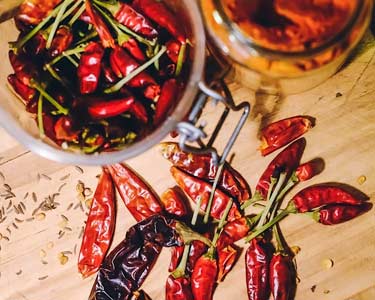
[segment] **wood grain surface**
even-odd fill
[[[0,300],[46,300],[87,299],[95,276],[82,281],[78,274],[76,265],[80,242],[79,236],[86,217],[87,208],[80,209],[76,186],[80,180],[93,192],[101,169],[61,165],[41,158],[26,150],[0,129],[0,209],[4,206],[6,219],[0,225],[1,238],[0,243]],[[275,154],[263,159],[256,150],[259,144],[257,137],[259,129],[263,124],[295,115],[308,115],[317,118],[316,127],[306,135],[307,145],[303,161],[321,157],[325,162],[325,169],[322,174],[294,189],[290,196],[307,185],[328,182],[339,182],[344,183],[362,191],[374,202],[375,196],[375,50],[373,38],[369,35],[352,60],[339,73],[319,87],[305,93],[280,99],[258,95],[234,83],[229,84],[236,100],[249,100],[253,105],[252,114],[235,145],[233,165],[247,178],[252,188],[263,171]],[[356,220],[338,226],[328,227],[317,224],[303,216],[292,216],[281,222],[281,226],[290,245],[301,247],[301,252],[297,255],[298,273],[300,279],[296,300],[375,300],[375,209]],[[169,172],[169,165],[154,148],[140,156],[127,162],[136,170],[160,193],[174,184]],[[235,299],[246,299],[244,260],[242,255],[234,269],[216,291],[214,300]],[[153,299],[164,299],[164,287],[169,259],[169,250],[164,250],[153,271],[143,286]],[[119,200],[114,246],[122,239],[126,231],[135,222]],[[41,201],[55,193],[56,209],[46,212],[46,219],[26,221]],[[236,118],[232,117],[219,138],[218,145],[223,145]],[[325,269],[321,263],[329,258],[335,263],[331,269]],[[70,260],[64,265],[60,265],[59,256],[63,251]],[[217,113],[209,110],[204,117],[212,123]],[[24,214],[14,207],[22,203],[26,206]],[[365,175],[366,181],[360,185],[357,179]],[[67,224],[61,224],[62,214],[68,218]],[[3,195],[9,195],[9,186],[14,196],[8,199]]]

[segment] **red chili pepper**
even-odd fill
[[[213,160],[211,155],[192,154],[181,150],[177,143],[166,142],[160,144],[163,157],[169,160],[173,165],[194,176],[206,180],[214,181],[218,169]],[[250,189],[245,179],[235,170],[229,165],[229,164],[225,164],[222,174],[221,180],[219,182],[218,186],[228,194],[242,202],[249,199],[251,194]]]
[[[262,129],[262,133],[261,138],[262,143],[260,149],[263,156],[265,156],[284,146],[306,133],[309,129],[313,127],[313,124],[310,118],[299,116],[298,116],[278,121],[269,125]]]
[[[102,62],[102,71],[104,78],[106,82],[112,84],[116,83],[118,79],[116,75],[113,71],[111,67],[110,68],[109,63],[104,60]]]
[[[178,84],[176,79],[168,79],[163,85],[161,91],[160,96],[156,104],[154,119],[154,126],[158,126],[164,121],[167,116],[168,112],[174,109],[175,104],[177,103],[179,91],[180,91],[180,87]]]
[[[191,244],[190,249],[188,262],[187,267],[187,271],[190,275],[192,273],[198,259],[207,251],[207,247],[203,242],[199,241],[193,241]],[[209,233],[204,236],[209,237]]]
[[[101,62],[104,55],[104,50],[100,43],[92,42],[85,48],[85,52],[81,56],[80,63],[77,72],[81,94],[89,94],[95,92],[98,86],[101,72]]]
[[[87,13],[95,29],[98,33],[101,40],[102,44],[105,48],[114,48],[115,46],[115,41],[109,29],[106,24],[101,17],[95,10],[92,5],[90,0],[85,0],[86,10]]]
[[[127,50],[138,62],[142,62],[146,61],[146,58],[143,52],[138,43],[135,39],[131,38],[129,38],[128,41],[124,42],[121,46]]]
[[[171,170],[172,175],[177,183],[192,200],[196,203],[198,202],[199,198],[201,198],[201,210],[204,211],[206,210],[212,189],[212,185],[198,178],[196,178],[175,167],[172,167]],[[230,197],[228,196],[219,189],[216,189],[214,194],[213,203],[211,211],[211,216],[217,219],[221,219],[228,203],[230,201]],[[241,215],[238,209],[234,203],[228,215],[228,221],[231,221],[241,217]]]
[[[8,81],[18,95],[24,100],[26,105],[27,105],[36,101],[37,99],[37,93],[35,89],[31,88],[24,84],[19,80],[15,74],[13,74],[8,76]]]
[[[108,172],[104,169],[95,192],[92,204],[86,224],[79,256],[78,265],[79,272],[85,277],[87,277],[95,273],[99,268],[110,246],[112,240],[115,224],[115,193],[112,180]]]
[[[268,248],[268,244],[264,240],[258,239],[253,239],[250,244],[249,248],[247,249],[245,258],[246,270],[246,279],[248,298],[250,300],[268,300],[270,295],[269,278],[269,264],[271,259],[270,254]]]
[[[161,2],[154,0],[134,0],[132,4],[135,9],[139,11],[145,15],[160,26],[164,28],[174,37],[181,43],[186,43],[186,35],[183,30],[180,26],[181,22],[177,18],[177,16],[168,9],[163,2]]]
[[[14,70],[16,76],[19,81],[25,85],[29,87],[31,87],[32,83],[32,80],[37,78],[38,77],[38,73],[31,59],[25,55],[21,54],[15,54],[14,51],[9,51],[9,56],[10,62]]]
[[[194,267],[191,277],[191,287],[194,298],[194,300],[212,300],[216,280],[218,273],[218,267],[216,259],[208,255],[204,255],[199,258]]]
[[[172,275],[170,275],[167,280],[166,287],[166,295],[165,299],[168,300],[195,300],[192,294],[191,288],[190,285],[190,281],[188,278],[184,277],[176,278]]]
[[[52,41],[52,42],[51,46],[49,50],[49,54],[51,57],[55,57],[61,54],[67,49],[68,49],[71,44],[73,41],[73,34],[71,30],[68,26],[61,26],[57,31]]]
[[[180,42],[172,40],[166,43],[167,51],[168,52],[166,52],[168,56],[173,63],[177,64],[179,55],[180,53],[181,46],[182,46]]]
[[[37,25],[51,12],[53,8],[57,6],[62,0],[27,0],[23,1],[15,18],[17,22],[20,22],[26,25]]]
[[[175,188],[170,188],[165,191],[161,196],[161,201],[166,211],[171,214],[180,217],[185,217],[189,215],[189,210],[187,205],[188,201],[186,198],[177,187],[173,187]]]
[[[135,101],[130,110],[130,111],[134,116],[136,118],[144,124],[148,124],[149,120],[148,114],[144,106],[141,102],[137,101]]]
[[[223,281],[228,273],[230,272],[234,265],[237,259],[238,255],[238,251],[233,247],[229,245],[227,247],[220,249],[217,250],[218,260],[218,274],[217,281],[219,282]]]
[[[289,300],[293,293],[295,289],[296,281],[296,277],[294,265],[291,256],[278,253],[272,257],[269,268],[270,286],[271,290],[274,300]]]
[[[256,190],[265,200],[267,195],[270,184],[270,179],[274,172],[276,168],[282,168],[285,172],[290,173],[296,169],[299,165],[304,150],[305,144],[305,139],[299,139],[290,145],[286,148],[274,158],[260,178],[256,187]]]
[[[173,272],[177,267],[180,262],[181,259],[185,248],[184,246],[177,246],[171,248],[171,259],[170,264],[168,270],[169,272]]]
[[[143,220],[153,215],[161,213],[163,210],[158,198],[148,185],[133,171],[129,167],[124,164],[115,164],[108,167],[109,171],[122,199],[130,212],[137,221]]]
[[[312,162],[308,162],[299,166],[296,170],[295,173],[297,177],[300,182],[306,181],[310,179],[316,175],[316,171]]]
[[[29,55],[33,55],[37,56],[43,53],[46,48],[46,43],[47,43],[46,39],[42,33],[37,33],[25,46],[25,52]]]
[[[250,218],[246,217],[242,217],[242,218],[237,219],[227,223],[224,227],[222,232],[218,240],[217,244],[217,248],[220,249],[224,248],[240,240],[246,236],[249,232],[252,229],[253,225]]]
[[[367,212],[371,209],[373,205],[366,202],[360,205],[355,205],[335,204],[322,207],[321,209],[313,213],[313,218],[317,221],[324,225],[334,225],[342,223],[353,219]]]
[[[333,204],[362,205],[363,201],[357,198],[339,187],[327,186],[321,186],[317,185],[315,186],[307,187],[294,196],[291,202],[292,202],[296,210],[300,213],[304,213],[326,205]]]
[[[56,138],[59,140],[74,142],[77,142],[79,137],[79,131],[75,131],[73,128],[73,120],[71,117],[67,116],[61,116],[56,122],[54,127]]]
[[[128,96],[121,99],[94,102],[88,106],[88,112],[91,117],[95,119],[100,119],[114,117],[119,115],[130,110],[135,101],[134,96]]]

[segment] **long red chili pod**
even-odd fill
[[[216,259],[208,255],[204,255],[199,258],[194,267],[191,277],[191,287],[194,298],[194,300],[212,300],[215,285],[218,272],[218,267]]]
[[[256,191],[265,199],[267,195],[270,184],[270,179],[274,172],[276,168],[282,168],[285,172],[290,174],[293,171],[299,166],[300,162],[305,146],[305,141],[303,138],[296,141],[290,145],[286,148],[274,158],[265,171],[261,176],[256,187]]]
[[[26,25],[36,25],[40,23],[62,0],[37,1],[31,0],[26,0],[28,1],[23,1],[15,18],[16,22],[17,23],[21,22]]]
[[[105,48],[114,48],[115,46],[115,41],[109,29],[106,24],[101,17],[95,10],[92,5],[90,0],[85,0],[86,10],[87,13],[95,29],[98,33],[101,40],[102,44]]]
[[[223,281],[228,273],[230,272],[234,265],[237,260],[238,255],[238,251],[233,247],[229,245],[229,246],[217,250],[218,262],[218,272],[217,281],[219,282]]]
[[[167,116],[168,112],[172,110],[177,102],[180,89],[180,87],[176,79],[168,79],[163,85],[161,91],[160,96],[156,104],[154,119],[154,126],[158,126],[164,121]]]
[[[190,212],[187,205],[188,201],[184,195],[182,193],[177,187],[173,187],[175,188],[170,188],[165,191],[161,196],[160,198],[161,202],[163,205],[165,210],[170,214],[174,215],[178,217],[184,217],[188,216]]]
[[[247,217],[244,217],[237,219],[227,223],[224,227],[220,236],[217,242],[217,248],[220,249],[224,248],[240,240],[246,236],[249,232],[251,230],[252,226],[250,219]]]
[[[274,300],[289,300],[295,290],[296,280],[296,274],[293,262],[292,257],[288,255],[284,255],[279,253],[273,256],[271,260],[269,269],[270,285],[271,290]]]
[[[171,167],[171,173],[177,183],[192,200],[196,203],[201,199],[201,205],[200,207],[202,211],[205,211],[213,188],[211,184],[204,181],[198,178],[194,177],[175,167]],[[214,195],[213,199],[213,203],[211,211],[211,216],[217,219],[221,219],[228,203],[230,201],[230,197],[228,196],[219,189],[216,189]],[[241,214],[234,203],[228,217],[228,221],[231,221],[241,217]]]
[[[120,195],[129,211],[137,221],[143,220],[153,215],[160,214],[163,210],[158,198],[147,184],[135,173],[126,165],[118,163],[108,167],[110,173]]]
[[[136,100],[134,104],[130,109],[130,111],[134,116],[136,118],[144,124],[147,124],[149,120],[148,114],[144,106],[141,102],[137,101]]]
[[[46,39],[42,33],[38,33],[28,42],[25,45],[24,49],[27,54],[36,56],[42,54],[46,48]]]
[[[11,74],[13,75],[9,75],[7,79],[8,79],[9,84],[13,87],[14,91],[24,100],[26,105],[37,100],[37,94],[36,90],[24,84],[19,80],[15,74]]]
[[[178,266],[182,257],[185,247],[186,246],[177,246],[171,248],[171,259],[168,270],[169,272],[173,272]]]
[[[31,59],[25,55],[21,54],[17,54],[16,55],[14,51],[9,51],[9,59],[16,76],[19,81],[25,85],[31,87],[33,79],[37,79],[38,75],[38,72]]]
[[[72,29],[67,26],[61,26],[57,31],[52,41],[52,42],[51,46],[49,50],[49,54],[51,57],[55,57],[61,54],[67,49],[69,48],[73,41],[73,34],[71,30]]]
[[[203,242],[199,241],[193,241],[190,246],[190,247],[189,257],[187,267],[187,271],[190,275],[192,273],[198,259],[207,251],[207,247]],[[206,237],[208,236],[207,234]]]
[[[195,300],[192,294],[191,288],[190,285],[190,281],[188,278],[184,277],[175,278],[173,275],[170,275],[167,280],[166,285],[166,294],[165,299],[168,300]]]
[[[297,116],[278,121],[271,124],[262,129],[261,134],[261,139],[262,143],[260,149],[263,156],[265,156],[284,146],[306,133],[309,129],[313,127],[313,124],[310,118],[305,117],[301,116]]]
[[[166,43],[167,50],[166,53],[169,58],[173,63],[177,64],[181,48],[181,43],[177,41],[171,40]]]
[[[124,98],[105,101],[100,101],[94,102],[88,106],[88,112],[91,117],[95,119],[100,119],[114,117],[119,115],[130,110],[135,101],[134,96],[129,96]]]
[[[101,65],[102,59],[104,55],[104,50],[102,46],[98,43],[92,42],[85,48],[85,52],[82,54],[77,72],[81,94],[90,94],[96,91],[98,85],[101,72]]]
[[[343,189],[339,187],[328,186],[322,185],[323,186],[317,185],[315,186],[307,187],[294,196],[291,201],[299,213],[304,213],[326,205],[333,204],[362,205],[364,201],[358,199]]]
[[[215,165],[211,155],[201,154],[194,154],[182,151],[177,143],[167,142],[160,144],[160,149],[163,157],[170,161],[173,165],[194,176],[206,180],[214,181],[218,170],[217,166]],[[241,202],[250,198],[250,189],[245,179],[235,170],[227,164],[225,164],[218,186],[224,191]]]
[[[99,268],[110,246],[115,225],[115,193],[113,183],[111,177],[108,172],[104,169],[95,192],[86,225],[79,254],[78,265],[79,272],[85,277],[87,277],[95,273]]]
[[[56,122],[54,126],[55,135],[58,140],[66,141],[77,142],[79,137],[79,131],[73,129],[73,119],[69,116],[61,116]]]
[[[153,21],[159,25],[159,26],[164,28],[181,43],[186,43],[186,35],[184,31],[181,27],[181,22],[176,18],[178,17],[168,9],[163,2],[161,2],[154,0],[134,0],[132,4],[135,9],[139,11]]]
[[[270,295],[269,276],[269,264],[271,259],[267,243],[260,239],[253,239],[250,244],[246,252],[245,258],[246,276],[246,282],[248,297],[249,300],[268,300]]]
[[[144,62],[146,61],[146,57],[139,45],[137,41],[133,38],[129,38],[128,41],[124,42],[121,46],[125,49],[139,62]]]
[[[295,172],[296,177],[297,177],[300,182],[306,181],[310,179],[316,175],[317,173],[316,168],[315,170],[314,164],[313,162],[309,162],[304,164],[303,164],[298,167]]]
[[[371,210],[373,205],[365,202],[360,205],[354,205],[336,204],[325,206],[318,211],[314,212],[313,216],[315,220],[324,225],[334,225],[346,222],[355,218]]]

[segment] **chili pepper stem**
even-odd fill
[[[92,1],[97,5],[102,7],[103,8],[107,9],[112,15],[116,15],[116,14],[120,9],[120,2],[118,1],[109,3],[105,3],[101,1],[96,0]]]
[[[183,65],[184,60],[187,47],[187,44],[182,44],[180,48],[180,49],[177,62],[175,74],[177,76],[179,76],[181,72]]]
[[[295,172],[294,171],[292,175],[289,179],[286,185],[285,186],[280,192],[277,197],[276,201],[278,202],[284,197],[286,193],[298,183],[299,183],[299,181],[298,177],[297,177]]]
[[[303,215],[305,215],[313,219],[314,221],[319,222],[320,220],[320,214],[319,210],[315,210],[317,211],[307,212],[303,213]]]
[[[111,87],[104,90],[104,93],[109,94],[117,92],[127,83],[138,75],[144,71],[158,60],[166,51],[166,47],[162,46],[160,51],[152,58],[148,61],[139,67],[122,79],[117,83]]]
[[[192,241],[197,240],[202,242],[208,246],[210,247],[212,246],[212,242],[210,240],[203,236],[197,233],[183,223],[179,222],[176,222],[175,230],[176,228],[176,230],[179,234],[181,238],[184,242],[186,244],[190,244]]]
[[[39,135],[42,140],[45,136],[44,126],[43,117],[43,96],[44,95],[40,94],[38,100],[38,115],[37,113],[38,121]]]
[[[73,49],[67,50],[68,51],[63,51],[60,55],[53,59],[48,65],[52,66],[61,60],[62,58],[70,56],[76,54],[81,53],[85,51],[85,48],[86,44],[80,44],[79,46]]]
[[[176,269],[170,274],[176,279],[181,278],[186,276],[186,269],[188,258],[189,258],[190,246],[188,243],[187,245],[185,245],[183,254],[180,262]]]
[[[217,170],[216,176],[213,184],[209,200],[207,205],[203,222],[206,224],[208,223],[212,207],[214,197],[219,181],[221,177],[225,162],[224,164],[224,162],[220,164]]]
[[[241,210],[245,210],[248,207],[254,204],[255,203],[262,201],[264,201],[263,197],[261,195],[258,191],[256,191],[251,199],[248,200],[244,202],[241,206]]]
[[[273,204],[273,201],[271,201],[272,193],[273,195],[273,190],[276,184],[279,185],[280,182],[281,181],[276,178],[272,177],[270,179],[270,184],[267,195],[267,200],[266,198],[267,203],[265,208],[262,213],[261,216],[259,223],[257,227],[261,227],[265,222],[269,212]]]
[[[75,3],[66,11],[62,17],[61,22],[65,20],[67,18],[82,4],[83,4],[83,0],[76,0],[76,3]]]
[[[85,5],[82,5],[79,9],[71,19],[69,22],[69,26],[72,27],[74,24],[82,14],[85,10],[86,9]]]
[[[276,247],[277,252],[284,253],[285,253],[285,249],[282,241],[280,235],[280,229],[279,224],[275,224],[275,226],[273,228],[273,232],[276,239],[277,245],[277,249]]]
[[[93,31],[89,34],[87,35],[76,43],[75,45],[80,45],[89,41],[94,38],[98,36],[97,30],[96,32],[95,30]]]
[[[202,201],[202,197],[200,196],[197,197],[197,201],[194,211],[193,216],[191,222],[192,225],[195,226],[197,222],[198,217],[200,208],[201,206]]]
[[[212,245],[211,248],[215,248],[217,244],[217,242],[220,236],[225,225],[225,223],[230,211],[233,204],[233,199],[230,199],[220,220],[214,236],[212,241]]]

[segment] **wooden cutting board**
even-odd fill
[[[64,165],[45,160],[29,152],[0,129],[0,195],[0,209],[4,206],[6,219],[0,225],[0,232],[3,236],[0,242],[0,300],[87,299],[95,277],[82,280],[78,274],[76,265],[80,242],[80,233],[86,217],[87,208],[80,209],[76,188],[79,181],[85,184],[88,199],[95,188],[100,169]],[[356,57],[335,76],[320,86],[306,93],[281,99],[259,95],[255,96],[251,91],[234,83],[229,84],[236,100],[249,100],[253,106],[252,114],[235,145],[233,165],[246,177],[253,188],[261,174],[274,155],[263,159],[256,150],[259,144],[257,136],[261,124],[296,115],[308,115],[317,118],[317,126],[306,135],[307,145],[303,160],[308,161],[315,158],[322,158],[325,162],[325,169],[323,173],[309,182],[299,185],[291,194],[311,184],[330,182],[341,182],[360,190],[369,196],[371,202],[375,201],[375,48],[373,38],[369,36],[356,53]],[[296,300],[303,300],[371,300],[375,298],[375,209],[358,219],[338,226],[330,227],[320,225],[303,216],[291,216],[280,224],[290,246],[298,246],[302,249],[297,256],[298,274],[300,279]],[[136,170],[160,193],[174,184],[169,172],[169,164],[163,160],[156,148],[127,162]],[[214,299],[246,299],[244,259],[242,254],[234,269],[217,289]],[[167,266],[169,262],[169,251],[165,249],[144,287],[153,299],[164,299],[164,283],[167,276]],[[123,239],[126,231],[134,222],[121,201],[118,201],[117,227],[113,246]],[[33,210],[46,198],[55,194],[56,208],[46,212],[45,218],[38,220],[30,220]],[[229,123],[219,139],[218,145],[223,145],[236,118],[230,118]],[[60,265],[59,255],[63,251],[68,258],[66,265]],[[217,113],[209,110],[204,117],[212,122]],[[328,259],[334,263],[332,268],[328,269],[321,264]],[[24,205],[24,214],[20,212],[19,205]],[[6,200],[4,194],[13,195],[12,197]]]

